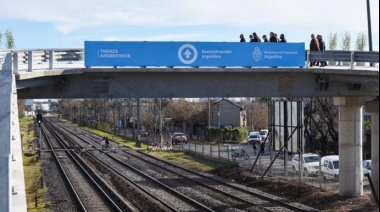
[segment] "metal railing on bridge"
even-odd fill
[[[82,67],[84,68],[84,49],[32,49],[30,50],[9,50],[13,55],[13,69],[16,74],[20,70],[24,70],[31,72],[35,69],[43,69],[54,70],[57,65],[79,63],[75,68]],[[310,61],[329,61],[330,64],[348,65],[352,70],[355,66],[364,65],[359,63],[379,64],[379,52],[357,51],[324,51],[320,52],[307,50],[305,53],[305,66],[300,68],[307,67]],[[27,68],[18,68],[23,65],[27,65]],[[72,68],[72,66],[68,66],[67,68]]]

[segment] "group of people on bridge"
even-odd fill
[[[326,46],[324,41],[322,37],[322,35],[317,35],[317,37],[316,38],[314,34],[311,34],[311,39],[309,49],[310,47],[310,51],[324,51],[326,50]],[[315,61],[311,61],[310,63],[310,67],[314,66],[312,65],[316,66],[320,65],[320,67],[328,66],[326,61],[319,61],[321,62]]]
[[[268,39],[266,35],[263,35],[262,37],[263,41],[261,39],[257,34],[258,33],[254,32],[253,33],[249,35],[250,42],[279,42],[285,43],[287,42],[284,34],[281,34],[279,38],[277,37],[277,33],[271,32],[270,33],[270,38]],[[246,42],[246,40],[243,34],[240,34],[240,42]]]
[[[262,41],[261,38],[256,34],[258,33],[254,32],[253,33],[249,35],[250,42],[278,42],[285,43],[287,42],[285,37],[282,33],[278,39],[277,34],[278,33],[270,32],[270,36],[269,41],[266,35],[262,35]],[[326,49],[325,41],[323,40],[322,35],[317,35],[315,38],[315,34],[311,34],[311,38],[310,45],[309,44],[310,51],[325,51]],[[310,67],[317,66],[318,66],[322,67],[327,66],[327,62],[325,61],[311,61],[310,63]],[[247,42],[244,36],[244,34],[240,34],[240,42]]]

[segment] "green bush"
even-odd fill
[[[348,32],[344,32],[346,33],[342,34],[342,42],[341,46],[342,50],[348,51],[349,49],[350,51],[351,45],[351,36]]]
[[[329,50],[336,50],[337,45],[337,41],[338,37],[337,33],[330,33],[329,38]]]
[[[247,129],[243,127],[233,128],[227,127],[229,128],[208,128],[206,131],[206,137],[210,139],[208,140],[211,142],[217,142],[220,138],[221,142],[230,142],[234,143],[243,142],[245,141],[248,134],[248,133]]]
[[[358,33],[356,41],[356,50],[360,51],[364,51],[366,47],[367,43],[367,37],[365,33],[363,32],[359,32],[361,33]]]

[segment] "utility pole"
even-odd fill
[[[217,113],[218,119],[218,128],[220,128],[220,102],[218,105],[218,115]]]
[[[210,98],[208,98],[208,128],[210,128],[211,122],[211,107]]]
[[[254,102],[255,101],[251,100],[251,130],[253,133],[254,129],[254,123],[253,118],[254,120],[254,113],[253,115],[254,109]]]
[[[372,37],[371,22],[370,4],[370,2],[371,1],[367,0],[367,11],[368,27],[368,31],[369,47],[369,51],[373,51],[372,46]]]
[[[160,97],[159,100],[159,127],[160,143],[162,147],[163,142],[162,127],[162,113],[161,115],[162,111],[161,113],[162,109],[162,101]]]

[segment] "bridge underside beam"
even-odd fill
[[[322,96],[326,97],[349,96],[378,96],[378,76],[355,75],[349,74],[345,75],[339,74],[317,73],[306,70],[298,69],[287,71],[280,69],[271,71],[233,71],[226,69],[211,71],[178,71],[174,69],[170,71],[123,71],[115,68],[116,72],[111,70],[94,72],[86,71],[80,74],[52,76],[17,81],[18,95],[20,99],[45,98],[177,98],[228,97],[313,97]]]

